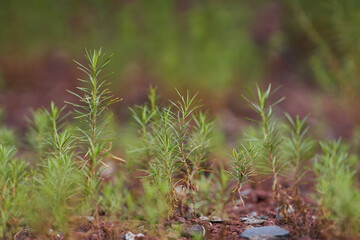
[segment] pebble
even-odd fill
[[[268,217],[266,216],[252,217],[254,216],[250,216],[246,217],[242,217],[241,220],[241,221],[246,223],[249,224],[264,224],[268,219]]]
[[[215,216],[213,216],[210,221],[210,222],[215,223],[221,223],[222,221],[223,220],[219,217]]]
[[[199,220],[204,221],[208,221],[209,219],[209,218],[205,216],[201,216],[200,215]]]
[[[135,237],[141,238],[139,237],[144,237],[144,234],[140,233],[139,234],[135,234],[131,232],[127,232],[125,235],[125,240],[135,240]]]
[[[252,216],[256,217],[258,214],[256,211],[254,211],[250,213]]]
[[[289,231],[278,226],[265,226],[263,227],[256,227],[248,229],[243,232],[242,231],[241,237],[250,239],[254,240],[255,239],[271,239],[275,237],[286,237],[289,235]]]

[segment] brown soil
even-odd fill
[[[272,191],[256,190],[248,190],[249,194],[245,200],[246,206],[241,205],[229,204],[226,210],[228,218],[220,223],[211,223],[208,221],[203,221],[198,218],[188,219],[179,216],[171,219],[164,224],[155,226],[151,226],[144,221],[136,220],[128,220],[120,222],[116,221],[111,221],[104,218],[100,221],[99,228],[95,228],[87,219],[81,218],[74,220],[73,225],[74,227],[69,235],[65,237],[55,233],[51,236],[41,237],[36,237],[30,234],[27,230],[23,230],[15,236],[15,240],[52,239],[75,239],[92,240],[109,239],[113,240],[120,239],[125,239],[125,234],[130,231],[135,234],[142,233],[145,237],[137,237],[134,239],[193,239],[187,230],[190,226],[198,224],[203,226],[206,230],[205,239],[245,239],[240,237],[242,232],[249,228],[261,226],[277,225],[290,231],[290,237],[286,239],[299,239],[303,240],[312,239],[316,239],[315,233],[311,231],[316,229],[313,215],[316,213],[312,210],[307,213],[307,225],[309,229],[302,229],[300,234],[293,226],[282,221],[276,219],[277,212],[276,210],[277,206],[272,197]],[[251,225],[241,221],[241,217],[247,216],[251,216],[255,211],[258,216],[269,216],[268,220],[262,225],[255,224]],[[306,232],[310,230],[310,233]]]

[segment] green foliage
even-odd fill
[[[173,211],[173,207],[171,202],[169,202],[167,195],[171,190],[172,186],[168,184],[168,181],[161,182],[156,185],[146,180],[141,183],[143,183],[143,187],[144,193],[142,198],[137,201],[137,211],[138,217],[142,218],[148,221],[153,224],[162,223],[169,218],[169,214]]]
[[[229,172],[228,172],[221,166],[219,170],[215,173],[213,185],[213,190],[209,193],[211,193],[211,198],[210,202],[215,205],[215,209],[212,215],[218,214],[221,218],[225,218],[226,216],[225,208],[227,204],[231,201],[231,197],[232,193],[230,186],[231,180]]]
[[[128,183],[123,176],[119,176],[114,178],[112,182],[105,184],[102,193],[101,205],[104,207],[105,212],[109,214],[109,216],[115,219],[126,219],[133,215],[135,215],[137,210],[138,205],[137,205],[135,200],[132,194],[127,187]]]
[[[195,124],[191,130],[191,135],[189,136],[191,139],[190,143],[190,147],[196,146],[192,152],[190,159],[191,159],[191,172],[189,177],[190,183],[198,179],[205,170],[206,172],[205,166],[210,158],[211,149],[213,146],[212,141],[213,143],[214,123],[214,119],[209,117],[208,113],[199,112],[197,116],[196,114],[193,119]]]
[[[48,146],[48,142],[46,140],[47,137],[51,128],[51,124],[48,113],[43,109],[39,109],[36,111],[32,111],[31,113],[32,117],[27,119],[28,127],[29,125],[28,130],[26,134],[26,139],[30,146],[34,149],[38,157],[43,157],[46,151],[46,147]]]
[[[108,88],[109,83],[103,79],[107,76],[102,74],[103,70],[110,62],[111,57],[105,57],[101,50],[86,51],[86,58],[88,62],[87,66],[75,61],[78,65],[78,69],[84,72],[88,78],[88,80],[79,79],[79,81],[87,85],[83,87],[77,87],[83,94],[83,96],[73,92],[69,92],[79,98],[80,103],[68,103],[75,107],[76,118],[82,120],[82,126],[78,129],[81,135],[80,137],[81,147],[84,155],[81,159],[83,163],[83,168],[87,177],[86,184],[88,195],[94,208],[96,220],[98,220],[98,210],[100,189],[102,182],[101,171],[106,166],[103,161],[106,156],[117,158],[110,153],[112,139],[108,137],[109,133],[106,128],[111,118],[105,116],[105,112],[109,106],[121,100],[112,96]]]
[[[233,178],[236,182],[236,186],[233,191],[234,197],[237,195],[239,196],[241,201],[242,201],[243,205],[245,205],[242,199],[241,190],[242,190],[242,186],[249,181],[250,181],[250,177],[254,174],[254,162],[256,161],[257,155],[253,146],[251,146],[251,145],[247,147],[243,145],[242,145],[240,149],[235,149],[234,147],[232,154],[233,163],[231,168],[229,171],[229,173]]]
[[[179,184],[187,191],[196,191],[195,180],[199,178],[204,169],[204,163],[208,160],[210,141],[213,128],[213,122],[208,115],[197,111],[200,106],[199,101],[195,100],[197,93],[193,97],[188,90],[186,97],[177,92],[180,99],[176,102],[170,101],[173,107],[164,107],[160,108],[155,105],[157,97],[153,88],[150,88],[149,101],[150,99],[150,105],[139,106],[132,110],[134,118],[138,125],[143,141],[143,145],[139,148],[145,150],[145,158],[148,163],[150,168],[148,172],[155,185],[159,185],[162,182],[166,181],[169,185],[167,196],[171,205],[176,206],[179,200],[174,187]]]
[[[0,144],[0,222],[0,236],[5,239],[11,236],[13,232],[13,227],[18,221],[21,216],[18,206],[19,201],[23,200],[22,195],[23,185],[26,180],[26,173],[25,169],[27,165],[26,163],[15,158],[16,151],[14,147],[10,147],[4,144]]]
[[[202,175],[195,181],[196,185],[199,188],[195,196],[194,194],[195,203],[193,206],[194,210],[199,214],[205,216],[211,215],[213,212],[213,208],[214,210],[213,203],[217,201],[214,197],[215,192],[217,191],[214,187],[214,179],[215,175],[212,173],[210,173],[209,176]]]
[[[284,168],[285,164],[282,160],[281,151],[282,135],[281,128],[278,123],[278,122],[274,120],[273,113],[274,115],[273,108],[277,103],[281,102],[284,98],[282,98],[271,104],[269,103],[269,99],[273,92],[271,92],[271,86],[270,84],[266,91],[261,90],[257,85],[257,97],[249,90],[248,91],[251,97],[251,100],[244,96],[243,97],[249,104],[251,108],[255,110],[258,115],[260,116],[260,120],[251,120],[258,124],[261,129],[261,137],[254,136],[251,140],[255,145],[258,149],[258,155],[257,170],[264,174],[268,174],[272,175],[273,183],[273,189],[274,191],[278,184],[278,177],[283,168]]]
[[[271,84],[266,91],[262,91],[257,86],[257,97],[249,91],[252,101],[245,97],[244,98],[257,113],[260,117],[260,121],[254,120],[261,129],[255,132],[250,137],[249,141],[254,144],[253,147],[244,148],[245,156],[248,155],[249,161],[241,164],[248,167],[253,160],[256,167],[254,172],[264,175],[269,175],[272,177],[273,191],[273,196],[280,208],[280,211],[284,220],[293,225],[298,233],[301,234],[306,230],[307,231],[312,227],[307,225],[306,215],[307,213],[307,208],[302,198],[299,185],[301,184],[304,177],[309,171],[309,162],[314,156],[315,143],[309,135],[309,128],[306,119],[301,119],[297,116],[294,120],[286,113],[287,123],[283,124],[283,120],[274,119],[273,107],[278,103],[283,100],[283,98],[272,104],[269,103],[269,99],[272,94],[271,89]],[[281,176],[286,178],[284,179],[289,186],[285,188],[279,180]],[[241,176],[247,177],[245,167],[241,168],[237,166],[242,172]],[[251,158],[251,154],[246,152],[254,149],[257,157]],[[294,207],[297,211],[291,211]]]
[[[10,129],[4,126],[1,126],[0,129],[0,144],[5,144],[9,146],[16,146],[16,145],[18,142],[18,140],[14,130],[12,129]],[[0,124],[2,124],[3,123],[4,111],[1,107],[0,109]]]
[[[327,2],[303,0],[294,0],[290,1],[283,1],[285,5],[289,7],[289,11],[295,20],[290,26],[293,30],[292,34],[297,35],[306,36],[312,51],[306,51],[306,57],[313,71],[314,78],[322,88],[332,91],[340,93],[346,100],[351,101],[356,97],[359,86],[359,72],[356,67],[360,61],[359,57],[360,49],[357,43],[360,38],[360,33],[356,23],[360,18],[360,5],[358,1],[348,0],[341,1],[335,0],[331,0]]]
[[[34,178],[31,192],[28,200],[24,202],[23,210],[25,214],[26,221],[31,227],[35,231],[43,234],[47,234],[50,228],[67,233],[69,220],[78,210],[82,199],[84,176],[75,160],[74,145],[75,139],[60,122],[62,118],[62,114],[64,107],[60,109],[51,102],[51,111],[44,110],[51,125],[51,129],[46,140],[48,144],[51,148],[46,152],[46,156],[40,169]],[[28,208],[29,204],[33,207]]]
[[[307,118],[301,119],[297,115],[294,121],[290,116],[291,115],[286,114],[286,118],[288,119],[288,124],[286,125],[288,136],[284,142],[283,150],[284,154],[284,158],[286,159],[288,165],[286,169],[288,173],[287,178],[288,180],[292,179],[293,185],[296,186],[301,183],[301,180],[309,170],[308,168],[309,164],[309,160],[313,158],[314,154],[314,150],[316,146],[316,142],[309,135],[309,127],[307,122]]]
[[[317,199],[321,213],[318,217],[326,223],[330,220],[335,222],[335,225],[332,230],[337,234],[345,235],[351,238],[360,236],[360,230],[359,225],[360,213],[359,209],[360,191],[356,186],[356,184],[354,176],[356,172],[356,165],[358,162],[358,158],[354,156],[349,155],[349,148],[340,141],[336,141],[327,143],[321,143],[322,152],[316,159],[314,166],[314,170],[317,176],[317,182],[316,186],[317,194],[315,198]],[[326,232],[326,224],[323,225],[324,229]]]
[[[80,1],[75,3],[71,1],[51,2],[39,0],[35,3],[25,3],[19,0],[1,2],[0,9],[0,50],[12,57],[21,51],[22,59],[30,59],[30,56],[41,56],[54,49],[61,49],[67,52],[76,52],[80,54],[85,41],[90,46],[94,47],[100,43],[104,44],[105,49],[116,49],[115,65],[112,69],[117,71],[117,79],[124,75],[127,80],[132,80],[133,73],[137,74],[136,69],[145,72],[149,72],[149,76],[156,76],[165,84],[182,84],[189,87],[210,89],[213,94],[221,94],[232,84],[239,81],[251,81],[261,76],[264,62],[261,58],[262,53],[253,42],[247,26],[252,23],[253,13],[252,7],[257,8],[258,4],[249,5],[247,1],[241,0],[230,0],[229,4],[215,1],[202,2],[198,1],[186,4],[180,4],[175,0],[161,1],[163,0],[122,2]],[[118,82],[116,86],[121,86],[122,82]]]
[[[18,142],[18,140],[14,131],[14,130],[6,128],[7,127],[0,127],[0,138],[2,142],[0,143],[12,146],[15,146]]]

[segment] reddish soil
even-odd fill
[[[277,205],[273,199],[271,191],[257,190],[248,190],[249,194],[245,201],[246,203],[245,208],[242,204],[236,205],[232,203],[228,205],[227,209],[228,218],[220,223],[211,223],[208,221],[203,221],[198,218],[194,219],[186,219],[182,217],[175,217],[171,219],[164,224],[151,229],[146,222],[138,220],[129,220],[121,222],[113,221],[102,219],[97,229],[85,218],[79,218],[72,224],[75,226],[69,236],[65,237],[56,233],[52,236],[47,236],[44,238],[38,238],[32,235],[26,230],[19,232],[15,237],[16,240],[50,239],[77,239],[92,240],[109,239],[113,240],[118,239],[125,239],[125,234],[130,231],[135,234],[142,233],[145,237],[137,237],[134,239],[192,239],[191,234],[187,230],[190,226],[198,224],[203,226],[206,230],[206,234],[204,239],[246,239],[240,237],[242,232],[249,228],[261,226],[277,225],[290,231],[290,236],[286,239],[299,239],[304,240],[311,239],[315,239],[314,233],[306,234],[307,229],[303,229],[300,235],[293,226],[282,221],[278,221],[276,218],[277,213],[276,209]],[[263,225],[253,224],[248,224],[241,221],[241,217],[250,216],[255,212],[260,216],[269,216],[268,220]],[[308,226],[313,227],[315,223],[313,219],[314,211],[309,211],[307,215]],[[183,233],[174,229],[179,229],[179,225]]]

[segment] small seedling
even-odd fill
[[[67,235],[69,220],[77,211],[81,203],[83,188],[84,176],[75,160],[74,144],[75,138],[70,134],[62,123],[64,107],[60,109],[51,102],[51,111],[43,110],[47,117],[50,123],[49,131],[45,133],[47,136],[44,140],[47,144],[47,150],[44,154],[43,162],[39,170],[33,178],[33,183],[32,188],[29,193],[29,199],[24,202],[22,207],[25,215],[27,224],[31,227],[33,231],[49,237],[49,229],[54,229]],[[32,208],[28,209],[28,205],[32,205]]]
[[[318,155],[314,164],[314,169],[317,176],[317,183],[316,187],[317,193],[315,197],[319,206],[319,212],[318,216],[320,223],[320,232],[323,236],[328,237],[332,236],[345,237],[349,239],[357,239],[360,235],[360,229],[359,225],[360,213],[359,207],[360,197],[360,192],[355,186],[355,180],[354,176],[356,172],[356,165],[358,161],[357,157],[349,155],[349,148],[339,140],[326,143],[321,143],[322,153]]]
[[[153,88],[150,88],[149,101],[150,99],[150,105],[139,106],[132,110],[134,118],[139,126],[139,130],[144,143],[141,148],[145,150],[146,158],[150,168],[147,172],[156,186],[165,180],[169,185],[168,199],[174,209],[178,206],[183,213],[182,206],[188,197],[192,200],[194,205],[194,195],[198,191],[195,182],[200,176],[204,169],[204,164],[208,160],[210,141],[213,128],[213,122],[207,115],[198,111],[200,104],[196,99],[197,94],[193,95],[188,91],[185,98],[177,90],[180,100],[175,102],[171,101],[171,107],[156,107],[156,101],[157,97]],[[180,197],[175,190],[175,186],[180,186],[185,194]]]
[[[235,149],[234,147],[232,154],[233,162],[232,167],[229,171],[230,174],[236,182],[236,187],[233,189],[232,194],[234,199],[237,195],[244,206],[245,206],[245,204],[242,197],[241,191],[244,184],[250,181],[250,177],[254,175],[254,166],[253,166],[257,156],[257,154],[254,149],[254,147],[250,145],[251,146],[247,147],[243,145],[240,149]]]

